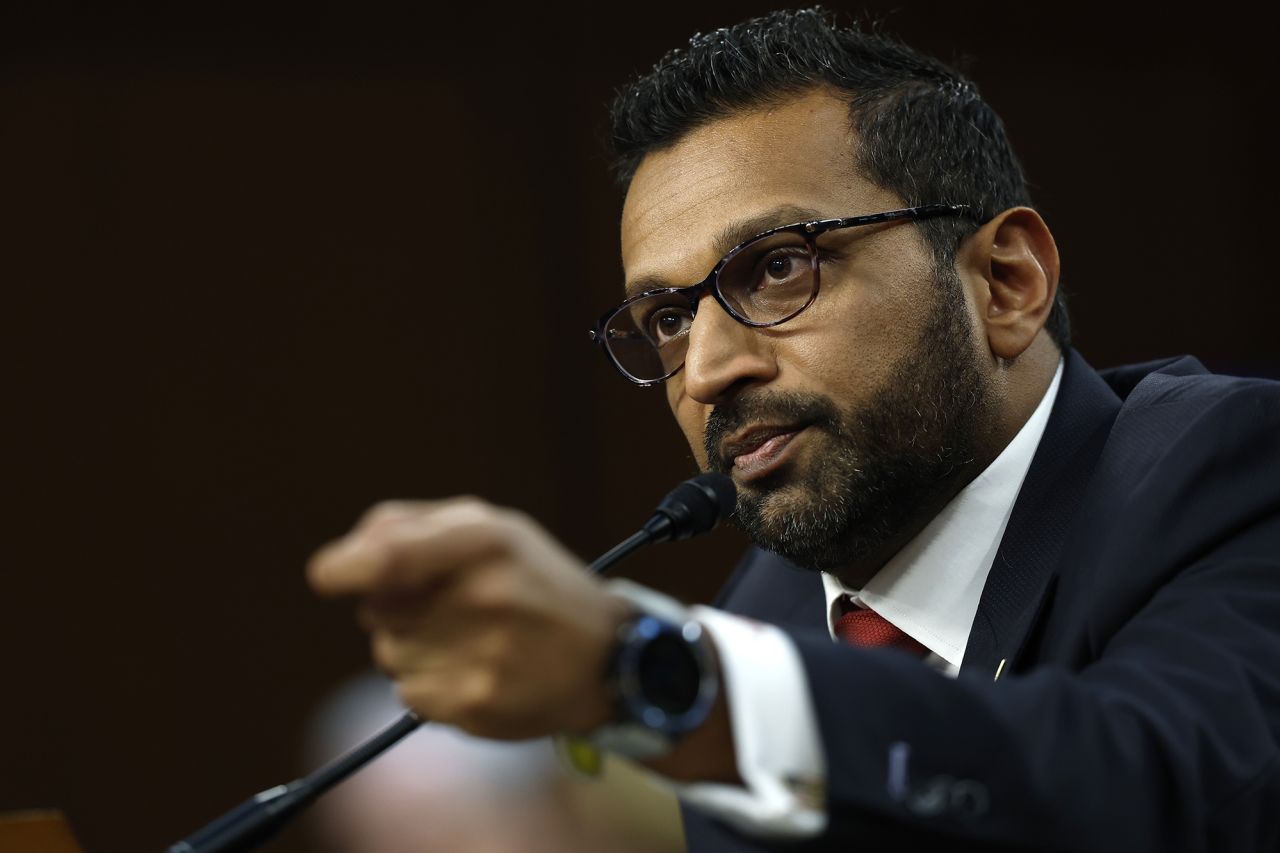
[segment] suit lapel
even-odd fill
[[[1032,630],[1051,605],[1058,563],[1081,498],[1121,403],[1118,397],[1073,349],[1067,355],[1059,392],[1044,433],[1020,491],[982,593],[961,668],[962,674],[992,677],[1015,670]]]

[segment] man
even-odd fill
[[[757,543],[714,609],[686,610],[653,592],[586,579],[580,563],[524,517],[471,500],[380,506],[311,563],[311,583],[325,595],[360,595],[375,654],[409,704],[429,718],[494,738],[576,732],[638,759],[682,787],[690,849],[883,849],[905,843],[949,849],[1256,850],[1280,844],[1280,582],[1280,394],[1272,383],[1212,377],[1190,358],[1098,375],[1071,349],[1054,240],[1030,201],[1000,122],[964,78],[891,40],[836,27],[818,11],[779,13],[695,39],[618,97],[614,126],[627,192],[621,234],[628,300],[601,320],[595,335],[622,374],[640,384],[659,384],[701,467],[730,473],[739,491],[737,518]]]

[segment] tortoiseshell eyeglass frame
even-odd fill
[[[797,316],[816,300],[820,288],[819,258],[815,240],[818,236],[831,231],[901,220],[918,221],[941,217],[971,215],[974,209],[969,206],[937,203],[845,218],[806,221],[773,228],[756,235],[736,246],[720,259],[705,279],[695,284],[683,287],[655,289],[636,294],[603,315],[588,335],[600,345],[607,359],[626,379],[641,387],[656,386],[666,381],[683,367],[683,360],[664,375],[654,378],[637,377],[628,371],[610,349],[607,330],[614,318],[638,301],[658,295],[678,295],[688,300],[691,312],[696,316],[697,306],[703,295],[710,293],[721,307],[738,322],[749,327],[762,328],[777,326]],[[779,234],[788,232],[800,234],[805,240],[808,248],[813,280],[811,293],[805,302],[782,318],[765,322],[753,321],[741,315],[719,289],[720,273],[733,258],[756,242]]]

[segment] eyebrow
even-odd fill
[[[774,228],[823,218],[819,212],[810,208],[787,204],[781,205],[747,218],[732,221],[724,226],[712,240],[712,250],[717,257],[717,262],[737,246],[762,233]],[[683,285],[673,285],[659,276],[644,276],[626,284],[624,296],[630,298],[644,292]]]

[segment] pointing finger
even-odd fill
[[[333,596],[382,594],[421,589],[454,571],[510,553],[514,539],[511,521],[507,515],[486,504],[468,500],[444,503],[411,515],[382,519],[378,524],[360,529],[317,552],[308,565],[308,580],[319,595]]]

